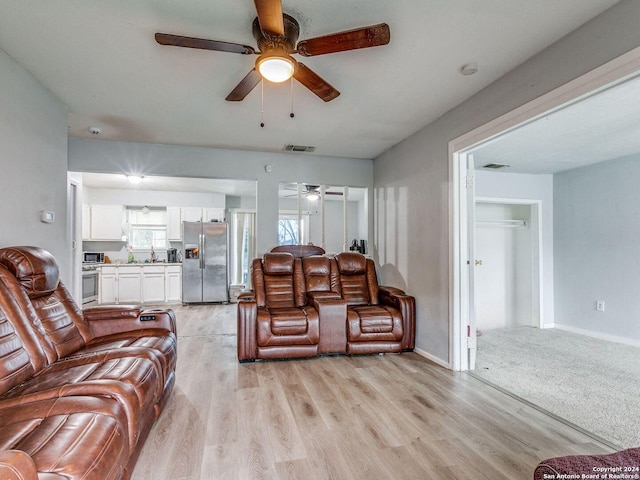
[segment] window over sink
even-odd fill
[[[166,208],[150,207],[127,207],[127,216],[129,228],[129,245],[136,251],[148,251],[152,247],[156,250],[161,250],[166,249],[168,245],[167,222],[167,215]]]

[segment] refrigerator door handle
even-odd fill
[[[205,267],[204,255],[205,241],[205,235],[200,233],[199,238],[199,265],[200,269],[204,269]]]

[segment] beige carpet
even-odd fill
[[[640,348],[614,343],[555,329],[541,329],[526,327],[485,331],[478,339],[477,367],[474,374],[491,383],[620,447],[631,447],[640,446]]]

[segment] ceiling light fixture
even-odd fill
[[[267,80],[276,83],[281,83],[291,78],[294,74],[296,65],[295,60],[286,54],[278,52],[271,52],[261,55],[256,62],[256,67],[260,74]]]
[[[460,69],[460,73],[463,75],[467,76],[474,75],[478,70],[478,64],[474,62],[463,65]]]
[[[306,195],[306,196],[308,200],[315,201],[319,199],[320,197],[320,195],[316,192],[311,192]]]
[[[141,183],[143,178],[142,176],[134,175],[127,175],[127,180],[128,178],[129,183],[136,185]]]

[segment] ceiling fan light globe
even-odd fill
[[[281,83],[291,78],[295,70],[295,64],[293,59],[288,56],[272,56],[261,56],[257,61],[257,68],[264,79],[276,83]]]

